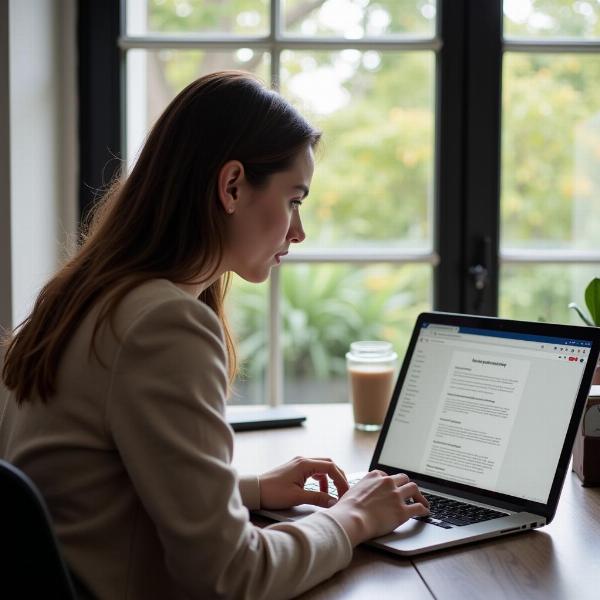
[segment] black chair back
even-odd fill
[[[72,600],[76,598],[72,580],[54,534],[51,519],[43,498],[33,482],[21,470],[0,459],[0,580],[2,588],[1,597],[6,591],[7,597]]]

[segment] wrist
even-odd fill
[[[365,521],[360,510],[356,507],[352,506],[347,502],[339,502],[328,510],[345,531],[353,547],[366,540],[370,537],[368,533]]]

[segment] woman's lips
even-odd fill
[[[279,253],[275,255],[275,260],[277,264],[280,264],[281,260],[281,257],[286,255],[288,254],[287,250],[286,252]]]

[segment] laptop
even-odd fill
[[[431,516],[410,519],[389,534],[367,542],[371,545],[399,555],[409,556],[489,538],[539,528],[550,523],[554,517],[600,349],[600,329],[594,328],[432,312],[418,316],[369,468],[380,469],[390,474],[405,473],[419,486],[431,504]],[[320,508],[304,505],[283,511],[260,510],[256,513],[278,521],[299,519]]]

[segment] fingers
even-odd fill
[[[329,508],[338,502],[336,499],[324,492],[318,492],[303,490],[301,494],[301,503],[309,504],[325,508]]]
[[[311,460],[313,460],[326,461],[335,464],[331,458],[314,457],[313,456]],[[347,477],[345,472],[339,465],[335,465],[346,481],[347,481]]]
[[[374,470],[367,475],[386,477],[393,481],[397,488],[400,496],[405,504],[408,499],[414,501],[415,505],[425,507],[425,513],[428,513],[429,503],[419,489],[416,483],[410,481],[410,478],[404,473],[389,475],[383,471],[378,470]],[[417,508],[416,510],[421,510]]]
[[[426,516],[430,514],[429,509],[422,504],[417,502],[413,504],[407,505],[403,508],[408,517],[422,516]]]
[[[413,482],[409,482],[399,487],[398,490],[400,497],[405,501],[409,499],[413,500],[415,504],[419,504],[428,509],[429,507],[429,503],[423,495],[416,484]],[[407,505],[409,506],[415,506],[414,505]]]
[[[397,486],[399,487],[406,484],[410,482],[410,479],[406,474],[402,473],[398,473],[400,474],[392,475],[391,477],[394,481]]]
[[[349,489],[348,483],[344,472],[330,459],[309,459],[299,459],[303,474],[306,478],[311,477],[318,480],[321,492],[327,492],[327,483],[326,479],[323,475],[329,476],[332,480],[337,490],[340,497]]]
[[[394,482],[398,486],[403,485],[409,482],[410,480],[407,474],[401,473],[390,475],[384,471],[375,469],[367,473],[366,477],[370,476],[373,477],[379,477],[388,478]]]
[[[328,493],[329,486],[329,482],[328,477],[326,474],[322,473],[316,473],[312,475],[312,478],[318,481],[320,491],[323,492]]]

